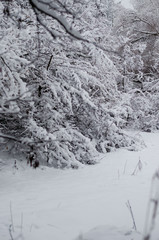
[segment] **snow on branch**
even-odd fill
[[[74,19],[74,14],[67,9],[65,5],[64,5],[59,1],[55,1],[55,4],[53,1],[43,0],[30,0],[30,3],[35,11],[35,13],[38,17],[37,19],[41,21],[40,17],[39,19],[39,13],[43,13],[48,16],[49,16],[57,21],[65,30],[68,34],[75,38],[79,40],[87,41],[87,40],[83,38],[79,32],[72,28],[72,27],[68,22],[64,16],[62,15],[63,11],[63,9],[65,10],[66,14],[71,14]],[[59,36],[55,34],[57,33],[53,33],[51,34],[55,37],[57,37]],[[48,28],[45,23],[45,25],[43,25],[48,31]],[[52,32],[50,29],[49,32]]]

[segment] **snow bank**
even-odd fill
[[[3,165],[0,169],[0,239],[5,240],[11,239],[10,232],[15,240],[19,239],[34,240],[71,240],[75,239],[88,240],[135,240],[142,239],[144,228],[148,203],[150,195],[150,189],[152,177],[159,165],[159,149],[158,145],[159,141],[159,133],[141,133],[144,139],[147,147],[137,152],[121,149],[115,152],[104,154],[98,156],[99,163],[92,166],[85,165],[77,170],[68,169],[64,170],[48,168],[38,169],[27,168],[24,161],[17,161],[17,168],[15,168],[14,162],[16,158],[9,158],[5,155],[0,155],[1,161]],[[126,205],[128,199],[131,205],[137,229],[137,233],[133,229],[133,223],[131,215]],[[159,215],[157,215],[154,233],[151,240],[158,240],[159,232],[158,226],[159,222]]]

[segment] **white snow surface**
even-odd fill
[[[62,170],[42,167],[37,170],[26,167],[26,163],[17,161],[18,170],[13,167],[15,158],[12,158],[1,152],[0,155],[0,240],[18,239],[33,240],[127,240],[137,240],[142,239],[147,207],[150,193],[151,180],[154,173],[159,168],[159,133],[141,133],[142,136],[146,143],[146,147],[140,151],[134,152],[122,149],[112,153],[104,154],[99,156],[99,163],[92,166],[85,166],[77,170]],[[137,231],[132,230],[133,222],[129,211],[126,204],[129,200],[132,209],[137,229]],[[152,240],[159,240],[159,226],[158,215]],[[137,167],[140,159],[140,171]]]

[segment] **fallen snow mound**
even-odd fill
[[[74,239],[77,240],[139,240],[139,239],[141,240],[141,234],[140,234],[137,232],[133,231],[129,231],[123,228],[121,229],[117,228],[114,226],[99,226],[95,228],[94,228],[85,234],[80,234],[78,238]]]

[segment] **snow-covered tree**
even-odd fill
[[[144,130],[149,130],[158,128],[158,115],[156,111],[156,102],[158,106],[158,99],[157,95],[158,89],[158,50],[157,46],[158,38],[158,6],[158,1],[151,1],[148,0],[144,1],[133,1],[134,6],[135,10],[124,10],[124,8],[120,8],[117,12],[121,12],[117,16],[115,20],[115,27],[116,31],[120,36],[121,41],[117,48],[118,56],[116,59],[116,65],[123,77],[123,80],[119,82],[119,89],[125,92],[122,97],[130,99],[128,105],[131,110],[127,116],[127,124]],[[155,95],[153,91],[155,91]]]
[[[116,148],[133,145],[134,141],[123,134],[121,129],[122,125],[120,116],[117,112],[116,106],[121,96],[117,88],[117,80],[122,76],[108,56],[108,50],[111,43],[111,37],[109,43],[110,29],[111,25],[107,16],[106,6],[87,1],[83,2],[40,1],[34,0],[25,3],[15,0],[7,4],[1,3],[1,13],[3,24],[2,32],[3,36],[0,43],[5,46],[6,52],[1,52],[2,72],[1,111],[1,136],[13,140],[17,140],[16,147],[18,151],[22,151],[26,155],[32,153],[36,154],[36,159],[43,163],[52,165],[56,167],[71,167],[75,168],[84,163],[89,164],[95,163],[95,155],[99,152],[108,152]]]

